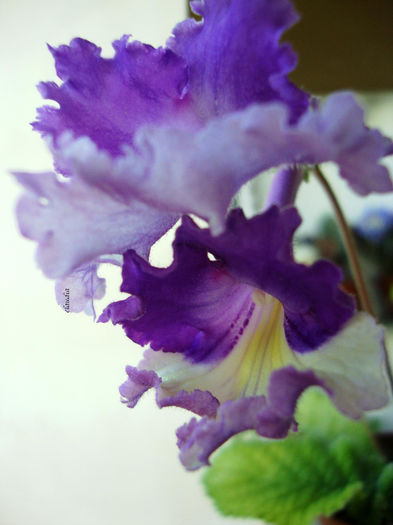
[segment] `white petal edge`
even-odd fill
[[[387,376],[384,343],[384,330],[371,316],[365,313],[357,313],[336,336],[323,345],[316,351],[298,355],[298,361],[307,369],[312,369],[317,376],[324,380],[326,385],[332,392],[332,400],[338,409],[350,417],[355,418],[361,417],[364,411],[383,407],[388,401]]]

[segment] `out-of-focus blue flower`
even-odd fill
[[[393,232],[393,213],[391,210],[378,208],[371,210],[367,210],[356,224],[356,230],[365,239],[375,242],[380,242],[391,229]]]

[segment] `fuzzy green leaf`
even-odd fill
[[[277,525],[309,525],[315,517],[322,514],[329,515],[341,509],[356,495],[362,491],[362,483],[354,479],[350,480],[333,454],[327,453],[325,442],[317,438],[309,437],[300,439],[296,438],[278,442],[265,442],[261,440],[245,441],[234,441],[217,455],[211,468],[206,471],[204,481],[207,490],[221,512],[226,515],[258,518]]]
[[[384,518],[388,516],[393,523],[393,463],[388,463],[383,469],[377,481],[373,505],[374,509],[374,522],[382,523]]]
[[[297,418],[299,422],[299,432],[282,441],[272,441],[260,439],[248,439],[250,434],[236,438],[214,458],[212,467],[206,472],[204,480],[207,491],[223,514],[246,517],[256,517],[277,525],[306,525],[319,515],[330,515],[345,507],[348,515],[356,519],[359,524],[380,525],[387,511],[387,494],[391,494],[390,470],[384,471],[385,461],[374,446],[370,429],[365,421],[353,421],[339,413],[325,394],[319,390],[309,390],[300,400],[297,411]]]
[[[346,417],[335,408],[330,399],[325,393],[318,389],[311,389],[299,399],[296,415],[299,425],[300,433],[304,432],[308,434],[317,435],[331,442],[334,439],[344,436],[352,439],[354,444],[357,449],[370,450],[374,450],[371,432],[366,422],[362,420],[355,421]]]

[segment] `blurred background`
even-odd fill
[[[35,87],[40,80],[55,80],[52,59],[44,44],[68,43],[72,37],[81,36],[102,46],[104,56],[111,56],[111,41],[126,33],[156,46],[164,43],[174,24],[185,17],[187,7],[183,0],[111,0],[69,0],[63,3],[44,0],[0,0],[0,177],[2,249],[0,289],[1,364],[0,371],[0,524],[5,525],[105,525],[127,522],[148,525],[158,522],[162,525],[244,523],[218,516],[199,483],[199,474],[186,473],[177,460],[175,429],[191,417],[180,409],[157,410],[151,393],[132,412],[120,404],[117,387],[125,379],[124,366],[138,363],[142,352],[123,335],[120,328],[94,323],[85,315],[68,315],[56,304],[52,282],[44,278],[34,264],[34,244],[22,238],[17,231],[13,210],[20,189],[8,173],[11,169],[38,171],[51,169],[51,157],[39,136],[31,131],[29,124],[35,117],[35,108],[43,103]],[[301,255],[306,260],[319,254],[313,247],[311,254],[309,240],[322,235],[321,217],[330,213],[330,207],[318,186],[312,181],[302,189],[299,200],[305,220],[300,236],[305,241]],[[369,123],[393,137],[393,87],[382,81],[377,85],[353,84],[354,88],[361,89]],[[392,196],[372,196],[366,199],[355,198],[331,168],[327,166],[340,199],[350,220],[358,224],[369,210],[393,209]],[[109,272],[110,288],[105,303],[116,297],[120,277],[116,271]],[[169,250],[156,252],[157,261],[162,264],[171,255]],[[334,85],[334,89],[351,87],[351,79],[342,85]],[[389,63],[389,49],[380,48]],[[324,86],[315,84],[318,91],[325,92]],[[298,82],[308,86],[304,76]],[[368,38],[362,45],[373,46]]]

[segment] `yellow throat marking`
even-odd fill
[[[221,403],[227,400],[233,400],[242,397],[258,396],[265,394],[271,373],[275,370],[292,364],[299,366],[295,355],[289,347],[285,336],[283,323],[284,317],[283,307],[277,299],[259,290],[255,290],[252,297],[255,307],[247,327],[236,345],[227,356],[216,364],[209,364],[191,365],[181,359],[169,367],[171,373],[163,374],[164,380],[163,386],[168,394],[172,394],[182,389],[189,391],[197,389],[210,391]]]
[[[253,297],[256,307],[251,324],[250,330],[244,339],[238,344],[242,347],[243,358],[237,373],[237,384],[236,391],[237,397],[245,397],[265,394],[271,373],[275,370],[295,363],[296,359],[286,340],[284,329],[284,312],[281,303],[273,297],[258,290],[253,293]]]

